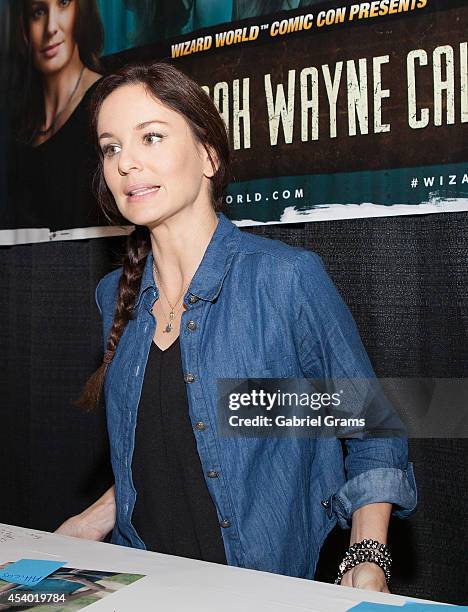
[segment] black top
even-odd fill
[[[8,227],[37,228],[47,228],[54,230],[107,225],[91,190],[92,178],[97,166],[98,159],[93,146],[90,131],[89,104],[91,96],[99,80],[91,85],[64,125],[47,140],[38,146],[14,144],[9,161],[9,178]]]
[[[132,523],[148,550],[190,558],[226,564],[226,558],[217,514],[205,481],[189,414],[186,390],[182,371],[179,338],[164,352],[152,341],[139,404],[132,467],[133,481],[137,494]]]

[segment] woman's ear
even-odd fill
[[[204,158],[204,175],[208,178],[212,178],[216,173],[219,167],[219,161],[218,157],[214,148],[209,145],[204,144],[203,146],[205,151]]]

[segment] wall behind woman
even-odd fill
[[[3,463],[9,466],[2,476],[2,494],[0,498],[0,522],[33,527],[53,532],[66,517],[82,511],[110,486],[112,478],[104,412],[84,413],[71,405],[89,373],[97,366],[102,350],[101,324],[94,300],[94,288],[99,278],[109,270],[113,243],[112,238],[0,247],[0,321],[0,340],[1,352],[0,385],[1,409],[0,446]]]

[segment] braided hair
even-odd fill
[[[93,182],[94,191],[101,209],[108,220],[115,225],[124,225],[129,222],[122,216],[104,179],[103,170],[103,155],[97,139],[97,124],[100,109],[105,99],[117,88],[129,84],[142,84],[155,99],[184,116],[190,127],[196,141],[205,147],[215,171],[210,180],[211,201],[215,210],[224,210],[222,196],[229,179],[230,151],[227,129],[216,107],[206,92],[186,74],[165,62],[154,62],[146,65],[136,64],[126,66],[101,80],[94,91],[90,104],[92,137],[99,156],[99,163]],[[134,316],[134,307],[147,257],[151,249],[150,232],[145,226],[136,226],[134,231],[127,237],[125,252],[121,260],[122,272],[119,282],[114,316],[102,363],[87,381],[79,398],[73,403],[80,408],[95,409],[99,405],[106,373],[128,321]],[[216,154],[216,162],[211,153],[210,149]]]

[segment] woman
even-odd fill
[[[374,376],[353,321],[315,254],[242,232],[219,211],[229,172],[229,148],[225,127],[212,101],[191,79],[169,65],[158,63],[148,66],[129,66],[102,80],[92,100],[93,127],[100,153],[99,202],[114,223],[131,222],[137,227],[129,237],[122,267],[108,274],[98,283],[96,298],[103,320],[105,354],[102,365],[88,382],[80,401],[82,405],[96,405],[104,385],[115,485],[89,509],[60,526],[59,532],[101,540],[113,528],[113,543],[312,579],[321,545],[337,521],[344,528],[351,526],[351,550],[338,577],[342,584],[387,592],[389,555],[385,545],[390,514],[410,516],[416,504],[416,490],[405,438],[347,439],[346,476],[340,440],[333,438],[220,437],[216,432],[217,379],[262,378],[366,379]],[[375,540],[375,553],[365,553],[367,539]]]
[[[19,61],[16,80],[21,92],[15,120],[16,127],[15,150],[10,172],[12,219],[10,224],[14,227],[48,227],[53,230],[68,228],[98,225],[103,221],[95,212],[95,205],[90,183],[97,161],[87,134],[89,121],[87,104],[96,82],[101,78],[98,59],[103,41],[103,31],[95,0],[23,0],[17,3],[15,16],[17,57]]]

